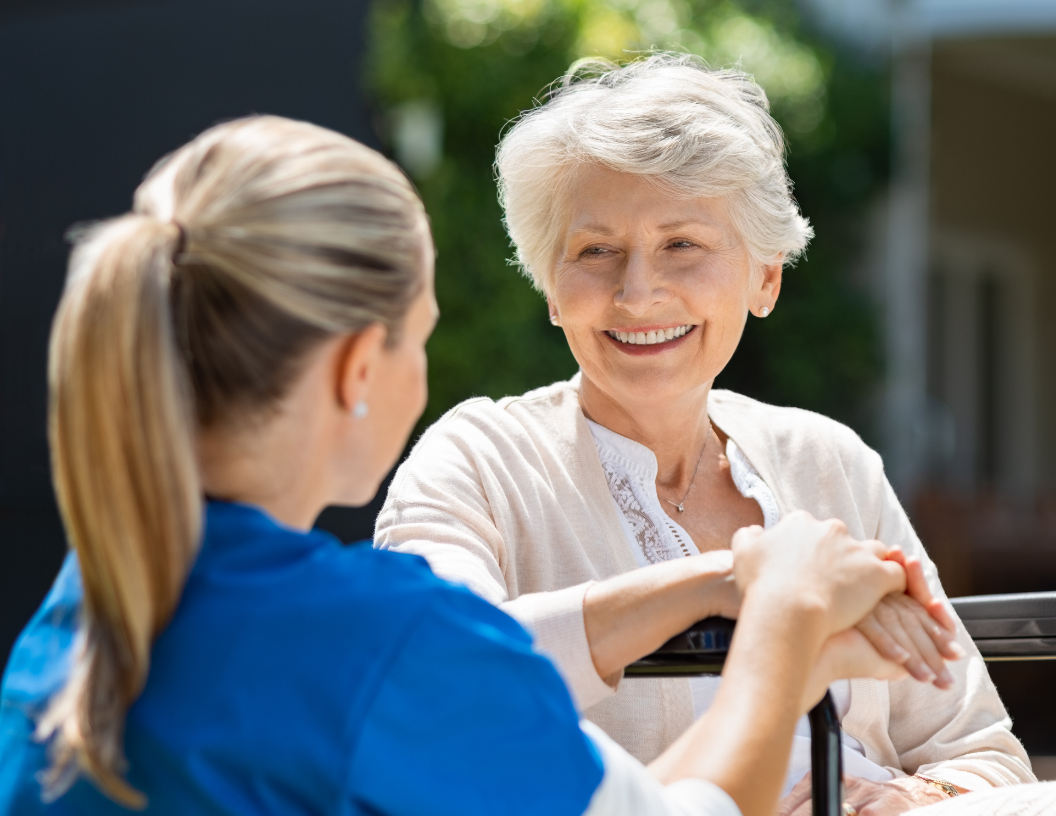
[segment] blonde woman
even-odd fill
[[[740,71],[716,71],[685,55],[660,54],[622,66],[602,63],[575,67],[544,104],[526,113],[502,136],[496,166],[506,223],[521,266],[543,294],[581,369],[573,379],[495,402],[476,398],[457,407],[428,429],[393,480],[376,527],[375,546],[424,556],[439,576],[466,586],[523,622],[560,669],[583,713],[641,761],[651,762],[712,705],[721,683],[717,678],[620,680],[622,669],[698,619],[711,614],[735,615],[739,601],[730,578],[729,547],[735,531],[749,525],[771,526],[796,509],[843,520],[855,537],[880,539],[922,559],[933,594],[942,597],[940,579],[885,477],[881,458],[847,427],[806,411],[775,407],[711,386],[737,349],[747,319],[764,319],[778,306],[784,267],[803,253],[813,232],[792,198],[782,135],[760,86]],[[921,610],[901,596],[885,602],[860,629],[922,683],[856,679],[833,687],[845,734],[844,764],[856,806],[891,815],[963,791],[1033,780],[1030,765],[980,656],[961,626],[957,644],[929,638]],[[788,792],[810,769],[809,729],[801,722],[784,788]],[[959,654],[969,657],[946,667],[942,660]]]
[[[736,584],[744,597],[722,705],[661,756],[650,772],[577,714],[559,675],[518,624],[485,601],[435,578],[420,558],[342,546],[310,527],[324,505],[367,503],[402,449],[426,401],[424,344],[436,320],[431,239],[420,201],[399,171],[376,153],[331,131],[278,118],[252,118],[213,128],[159,164],[136,192],[134,212],[90,229],[77,246],[53,330],[50,360],[50,429],[57,494],[73,550],[48,598],[13,650],[0,695],[0,814],[106,814],[146,806],[154,814],[536,814],[759,816],[773,812],[796,720],[839,676],[902,676],[851,627],[889,593],[909,588],[941,618],[917,564],[875,541],[855,542],[841,525],[797,515],[771,531],[745,530],[737,538]]]

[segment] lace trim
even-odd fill
[[[652,519],[645,511],[635,494],[634,485],[627,476],[619,474],[611,463],[603,461],[602,465],[609,487],[610,492],[631,528],[636,542],[649,563],[656,564],[672,559],[674,555],[664,543],[661,535]]]

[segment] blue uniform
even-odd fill
[[[155,643],[146,688],[128,713],[125,741],[130,783],[148,797],[148,814],[457,814],[463,816],[510,814],[581,814],[604,775],[596,749],[580,729],[572,701],[552,664],[532,650],[530,637],[513,619],[470,593],[438,580],[419,557],[344,546],[327,534],[286,529],[255,507],[210,501],[201,550],[172,622]],[[38,774],[47,764],[46,747],[31,740],[35,717],[66,678],[82,593],[76,558],[70,555],[44,604],[18,640],[5,672],[0,703],[0,814],[127,814],[83,778],[50,806],[41,803]]]

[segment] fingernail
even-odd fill
[[[967,652],[958,642],[950,642],[949,647],[950,651],[954,653],[956,657],[955,659],[962,659],[967,657]]]
[[[947,668],[941,670],[938,675],[938,679],[941,683],[952,686],[954,683],[954,679],[952,675]]]
[[[895,656],[896,662],[903,664],[907,663],[912,657],[909,652],[900,646],[896,646]]]

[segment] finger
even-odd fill
[[[927,582],[921,559],[916,556],[911,556],[905,559],[905,567],[907,579],[907,585],[906,594],[920,603],[941,626],[952,633],[956,632],[956,621],[945,604],[934,596]]]
[[[903,593],[905,590],[907,577],[906,572],[901,565],[890,561],[884,561],[880,565],[884,573],[884,586],[889,588],[885,594],[896,593]]]
[[[910,658],[903,664],[905,668],[916,680],[929,683],[934,682],[937,676],[928,665],[914,639],[907,630],[903,621],[898,613],[895,600],[898,595],[885,598],[875,609],[874,613],[879,623],[909,654]]]
[[[920,559],[913,557],[907,564],[907,594],[917,600],[942,627],[953,634],[957,632],[957,622],[948,605],[940,599],[934,597],[927,582]]]
[[[796,784],[790,792],[779,804],[777,816],[794,816],[800,812],[800,809],[805,803],[810,805],[812,800],[812,791],[809,782],[809,772],[806,778]]]
[[[894,603],[895,608],[905,630],[912,639],[921,657],[935,676],[934,685],[942,690],[952,687],[954,680],[924,623],[915,613],[913,602],[903,596]]]
[[[887,659],[903,665],[912,658],[910,652],[903,648],[898,642],[877,620],[874,614],[870,614],[856,626],[870,642],[880,655]]]
[[[735,551],[740,546],[745,545],[758,538],[763,534],[764,528],[759,525],[751,525],[738,529],[734,534],[731,541],[731,550]]]
[[[945,660],[958,660],[967,656],[967,652],[957,641],[955,635],[946,629],[938,625],[925,608],[906,596],[903,596],[903,607],[914,615],[931,638],[935,646]]]

